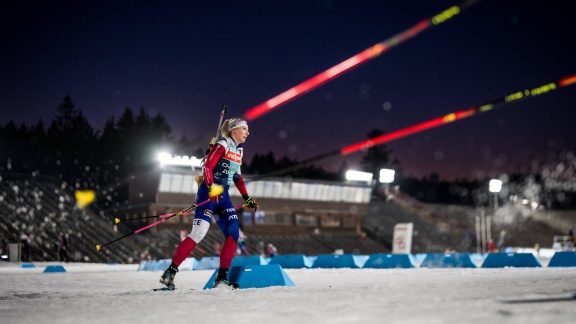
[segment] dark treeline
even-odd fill
[[[127,179],[133,174],[156,166],[156,152],[167,149],[175,155],[203,156],[206,147],[196,147],[184,136],[175,140],[170,126],[162,115],[150,116],[143,107],[136,112],[127,107],[120,117],[109,117],[102,130],[94,129],[80,110],[75,105],[70,96],[65,96],[57,108],[56,115],[48,126],[41,119],[34,125],[17,125],[12,121],[0,126],[0,172],[52,177],[74,189],[93,189],[105,196],[108,201],[123,205],[127,195]],[[464,180],[452,182],[441,181],[439,175],[432,173],[428,176],[418,179],[404,176],[400,161],[392,158],[392,152],[384,144],[368,149],[362,159],[362,171],[372,172],[377,180],[380,168],[390,168],[396,170],[396,179],[390,186],[399,186],[402,191],[424,202],[479,205],[489,205],[491,200],[487,187],[488,180]],[[343,181],[348,167],[344,160],[337,172],[330,172],[313,164],[304,164],[285,156],[278,159],[271,153],[255,154],[251,161],[245,161],[242,172],[247,175],[265,175],[282,170],[288,170],[280,175],[319,180]],[[550,207],[569,207],[575,204],[574,193],[542,192],[539,196],[540,202]],[[520,192],[527,190],[525,186],[539,184],[540,178],[530,175],[510,176],[515,182],[514,190]],[[384,134],[377,129],[367,133],[369,139]],[[380,183],[376,182],[375,192],[380,192]]]
[[[76,107],[70,96],[65,96],[56,109],[56,115],[48,126],[41,120],[31,127],[25,124],[17,125],[12,121],[0,126],[0,172],[50,177],[67,184],[72,189],[93,189],[119,204],[124,203],[127,195],[127,180],[132,174],[144,171],[157,165],[156,152],[168,150],[174,155],[203,156],[207,147],[196,147],[184,136],[175,140],[170,126],[161,114],[150,116],[143,107],[136,112],[128,106],[120,117],[112,117],[107,120],[102,131],[92,127],[80,109]],[[252,161],[243,165],[243,173],[261,175],[288,167],[299,166],[299,161],[283,157],[277,160],[272,152],[265,154],[255,154]],[[325,171],[323,168],[312,165],[305,165],[285,174],[295,177],[313,179],[340,180],[343,176]]]
[[[171,136],[171,128],[161,115],[149,116],[142,107],[136,115],[130,107],[117,119],[111,118],[107,121],[102,131],[96,130],[91,126],[81,111],[75,106],[70,97],[66,96],[57,108],[56,116],[47,127],[41,119],[36,125],[29,127],[24,124],[19,126],[11,121],[0,128],[1,160],[0,171],[53,176],[62,181],[79,188],[101,190],[102,186],[118,184],[134,171],[148,167],[153,163],[156,151],[162,147],[171,147],[176,151],[190,150],[189,143],[185,138],[176,141]]]

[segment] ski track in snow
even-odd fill
[[[163,286],[158,282],[161,272],[137,272],[138,265],[74,264],[63,264],[67,273],[42,273],[48,262],[31,269],[19,268],[18,264],[2,263],[0,267],[0,323],[206,323],[243,323],[270,322],[274,324],[291,323],[550,323],[572,323],[576,317],[576,301],[503,304],[502,299],[524,297],[541,297],[576,292],[576,268],[510,268],[488,269],[480,268],[348,269],[283,269],[296,286],[241,289],[222,288],[202,290],[214,270],[179,271],[175,280],[177,289],[173,291],[151,291]]]

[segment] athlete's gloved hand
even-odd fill
[[[223,190],[222,186],[214,184],[211,184],[209,185],[208,186],[209,200],[217,203],[219,199],[220,195],[220,192],[221,194]]]
[[[259,205],[255,202],[256,201],[247,195],[243,195],[242,197],[247,205],[252,208],[256,211],[259,206],[257,206]]]

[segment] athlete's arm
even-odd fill
[[[235,173],[233,177],[233,182],[234,180],[235,185],[242,196],[247,195],[247,190],[245,184],[245,182],[243,176],[239,173]]]
[[[212,147],[209,152],[206,158],[203,170],[204,182],[209,186],[214,183],[213,170],[216,166],[221,157],[224,156],[226,150],[223,145],[217,143],[217,144]]]

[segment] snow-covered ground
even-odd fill
[[[556,323],[574,323],[576,316],[576,300],[532,303],[501,303],[500,298],[530,297],[576,293],[576,267],[558,268],[504,268],[490,269],[478,268],[348,269],[283,269],[296,286],[230,290],[225,288],[202,290],[214,270],[180,271],[176,277],[177,290],[155,292],[150,289],[162,286],[158,282],[161,272],[137,271],[138,265],[75,264],[62,264],[68,272],[62,273],[43,273],[46,266],[60,263],[36,263],[36,268],[26,269],[16,263],[0,262],[0,323],[30,323],[39,324],[62,323],[239,323],[300,323]]]

